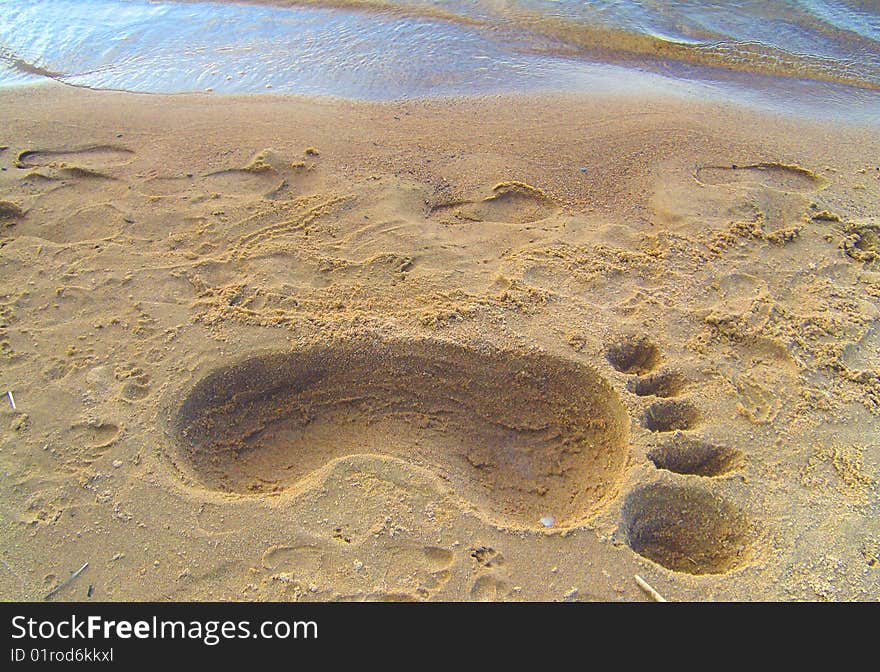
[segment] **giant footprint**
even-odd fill
[[[556,527],[571,527],[583,522],[614,498],[627,455],[629,418],[615,392],[593,368],[543,353],[502,351],[486,347],[468,348],[439,341],[364,339],[309,346],[289,352],[265,353],[219,368],[194,384],[172,414],[171,429],[184,470],[204,487],[245,495],[298,488],[308,476],[333,459],[360,453],[389,454],[429,467],[496,524],[536,529],[542,516],[554,516]]]

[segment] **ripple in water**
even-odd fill
[[[683,40],[716,35],[706,12],[697,12],[687,28],[641,3],[547,3],[542,0],[503,3],[504,13],[494,11],[503,5],[457,2],[433,3],[433,9],[451,11],[454,21],[410,13],[206,3],[156,4],[138,0],[0,0],[0,85],[16,85],[50,77],[71,85],[142,92],[288,93],[382,100],[410,97],[488,94],[524,91],[595,92],[663,92],[706,99],[735,99],[748,104],[785,111],[875,123],[880,117],[880,94],[875,90],[789,77],[777,77],[686,62],[641,58],[612,63],[563,40],[564,33],[542,34],[543,20],[562,17],[581,29],[590,20],[666,38]],[[825,6],[827,26],[859,21],[834,10],[837,4]],[[540,12],[538,21],[521,21],[525,10]],[[737,25],[728,18],[724,29],[731,33]],[[694,3],[682,2],[671,5],[680,9]],[[871,67],[873,55],[859,62]],[[869,21],[861,32],[871,33]],[[851,27],[838,29],[852,35]]]

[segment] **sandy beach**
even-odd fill
[[[633,577],[640,576],[671,600],[877,600],[880,581],[880,166],[877,128],[820,123],[656,96],[501,96],[378,103],[284,96],[148,95],[81,90],[53,83],[0,90],[0,387],[3,405],[0,441],[0,600],[42,600],[87,562],[87,570],[52,595],[52,600],[200,600],[650,601]]]

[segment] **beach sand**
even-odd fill
[[[41,600],[87,562],[87,570],[52,595],[52,600],[650,600],[633,578],[640,575],[667,600],[876,600],[880,583],[880,307],[880,140],[874,128],[839,127],[657,97],[503,97],[373,104],[289,97],[163,96],[77,90],[55,84],[0,92],[0,392],[4,393],[0,442],[0,599]]]

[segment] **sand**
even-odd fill
[[[797,121],[739,109],[658,98],[503,97],[376,104],[289,97],[162,96],[76,90],[55,84],[0,92],[0,358],[0,392],[12,391],[16,408],[4,398],[0,442],[0,599],[41,600],[87,562],[89,568],[51,596],[52,600],[652,600],[633,578],[638,575],[667,600],[876,600],[880,594],[880,334],[879,330],[880,142],[876,129]]]

